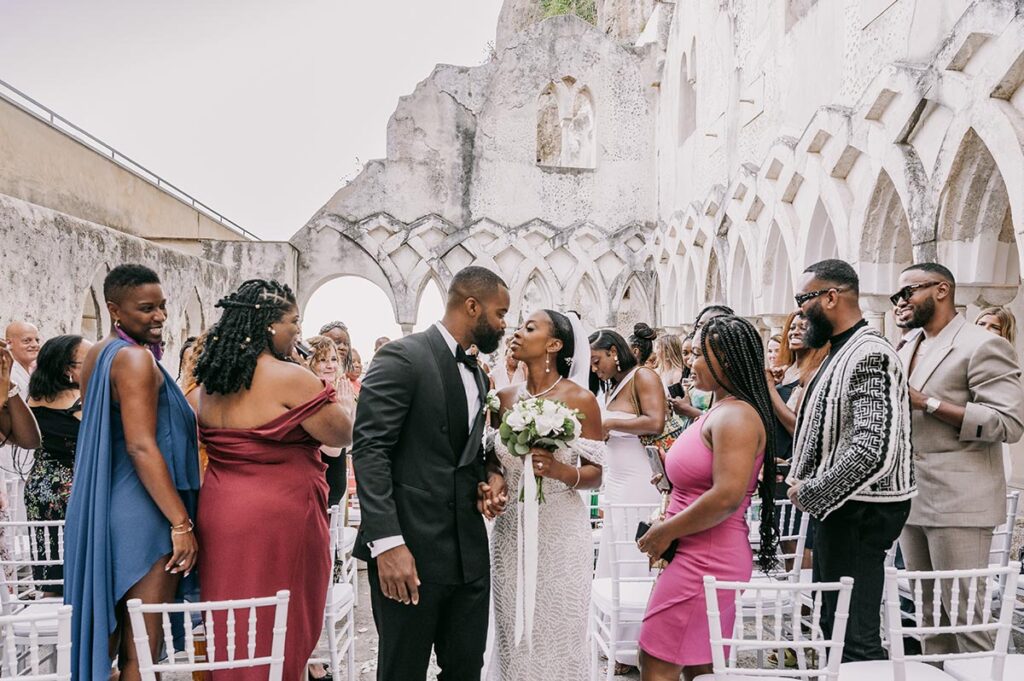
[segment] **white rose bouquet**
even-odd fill
[[[513,455],[524,458],[528,456],[532,448],[537,447],[553,452],[562,449],[579,436],[581,429],[580,421],[584,416],[577,410],[571,409],[563,402],[548,399],[528,398],[518,402],[504,414],[498,433],[503,443]],[[544,502],[543,479],[536,475],[537,487],[537,501]]]

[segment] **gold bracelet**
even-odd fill
[[[172,525],[171,530],[172,534],[177,535],[184,535],[192,532],[194,528],[194,522],[189,518],[188,520],[178,525]],[[187,525],[187,529],[180,529]]]

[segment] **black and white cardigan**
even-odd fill
[[[849,500],[879,503],[907,500],[916,495],[911,440],[910,405],[907,378],[902,363],[888,341],[876,331],[866,326],[856,332],[836,351],[802,404],[798,414],[791,478],[803,481],[798,493],[800,505],[821,520]]]

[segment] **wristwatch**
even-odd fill
[[[939,399],[935,398],[927,398],[925,408],[926,413],[931,414],[937,411],[940,407],[942,403]]]

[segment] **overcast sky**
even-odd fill
[[[493,41],[501,0],[0,0],[0,77],[264,239],[288,239],[350,177],[354,176],[360,162],[385,156],[385,128],[400,96],[411,93],[437,63],[476,65],[486,60],[488,43]],[[347,317],[353,327],[361,326],[362,309],[306,310],[306,317]],[[382,328],[378,315],[367,309],[366,325],[381,327],[366,336],[397,335],[397,328]],[[356,347],[373,344],[356,338]]]

